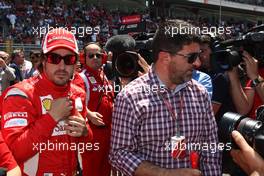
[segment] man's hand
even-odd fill
[[[202,176],[201,171],[197,170],[197,169],[181,168],[179,169],[173,169],[169,171],[168,170],[168,175],[166,176]]]
[[[6,68],[7,64],[6,66],[5,60],[0,57],[0,67],[5,68]]]
[[[96,112],[94,112],[90,111],[88,114],[88,118],[94,125],[99,126],[105,126],[105,123],[103,121],[102,117],[103,117],[100,113]]]
[[[239,146],[240,150],[235,150],[234,148],[231,152],[231,156],[232,156],[234,161],[248,174],[252,174],[255,171],[260,174],[264,174],[264,161],[258,153],[254,151],[254,149],[250,147],[241,134],[237,131],[233,131],[232,134],[232,136],[236,144]]]
[[[5,68],[7,66],[6,64],[7,60],[9,63],[10,56],[9,58],[9,54],[3,51],[0,51],[0,67]]]
[[[247,52],[245,50],[243,53],[243,60],[245,61],[246,67],[247,76],[252,80],[256,79],[258,76],[258,61]]]
[[[71,116],[66,120],[65,128],[66,132],[69,136],[75,137],[86,136],[88,133],[88,131],[85,120],[81,115],[79,112],[77,115]]]
[[[172,169],[168,169],[162,168],[146,161],[143,161],[136,170],[135,172],[135,176],[201,176],[202,174],[200,170],[187,168]]]
[[[73,109],[72,101],[67,97],[62,97],[64,98],[60,98],[53,100],[52,99],[51,106],[51,107],[49,111],[48,112],[53,118],[54,120],[58,122],[58,121],[67,117],[71,114],[71,110]]]

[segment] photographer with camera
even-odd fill
[[[253,148],[248,145],[248,144],[241,134],[237,131],[233,131],[232,134],[233,139],[240,149],[232,149],[231,154],[231,155],[233,159],[246,173],[251,175],[252,176],[264,176],[264,159],[256,152],[255,152]]]
[[[214,40],[211,36],[207,35],[202,35],[201,38],[201,42],[200,46],[201,48],[201,52],[200,56],[201,64],[200,70],[201,70],[210,75],[212,82],[213,87],[212,104],[213,109],[219,129],[221,126],[220,122],[224,113],[229,112],[227,111],[235,112],[235,108],[232,99],[230,88],[230,84],[231,84],[227,73],[223,71],[220,71],[214,68],[212,64],[212,55],[214,51]],[[223,171],[224,173],[228,173],[232,175],[239,175],[240,173],[239,169],[231,159],[229,152],[229,151],[224,150],[223,153]],[[223,137],[219,132],[219,139],[222,143]]]
[[[136,51],[136,42],[134,38],[128,35],[117,35],[112,37],[107,41],[107,42],[105,46],[106,50],[111,53],[112,59],[112,68],[111,72],[108,76],[114,83],[114,88],[119,87],[118,91],[114,93],[116,94],[125,86],[134,79],[139,76],[141,76],[149,71],[150,67],[144,58],[137,52]]]
[[[259,106],[263,104],[264,100],[264,88],[263,81],[264,83],[263,75],[264,77],[264,72],[263,68],[259,68],[258,65],[258,60],[251,56],[248,52],[244,51],[243,52],[242,58],[245,64],[246,68],[247,77],[250,79],[247,83],[245,88],[242,87],[238,74],[238,70],[237,67],[233,68],[232,70],[228,71],[228,73],[231,83],[231,89],[232,93],[231,93],[233,100],[235,106],[238,113],[245,115],[245,114],[249,114],[250,117],[254,119],[256,118],[256,110]]]
[[[201,48],[201,52],[200,56],[201,64],[200,70],[206,73],[211,77],[213,90],[212,101],[213,110],[216,118],[217,123],[218,122],[225,112],[231,111],[234,112],[235,110],[234,105],[233,105],[230,93],[230,81],[228,76],[227,73],[218,71],[219,70],[214,70],[211,64],[211,53],[212,55],[214,49],[213,46],[213,39],[208,35],[203,35],[201,38],[201,42],[200,46]]]

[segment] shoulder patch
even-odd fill
[[[9,96],[21,96],[25,98],[28,98],[27,94],[18,88],[12,88],[9,90],[8,91],[5,96],[4,99],[5,99]]]

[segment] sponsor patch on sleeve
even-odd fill
[[[5,122],[4,127],[4,128],[17,127],[27,126],[28,122],[27,124],[27,119],[21,118],[14,118],[12,119],[11,119]]]
[[[26,112],[6,112],[8,113],[4,114],[4,120],[7,121],[9,119],[17,117],[26,118],[28,117],[28,113]]]

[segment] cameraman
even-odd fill
[[[201,52],[200,56],[201,64],[200,70],[206,73],[211,77],[212,81],[213,92],[212,99],[212,105],[218,126],[220,128],[219,122],[224,114],[225,113],[229,111],[234,112],[235,110],[232,100],[232,98],[230,90],[230,80],[227,73],[219,71],[213,68],[211,61],[212,60],[211,55],[213,53],[214,49],[213,44],[214,42],[212,38],[208,35],[203,35],[201,38],[201,45],[200,43]],[[228,173],[232,175],[241,175],[240,171],[235,164],[231,159],[229,152],[230,151],[223,151],[223,171],[224,173]],[[220,141],[222,141],[223,137],[220,133],[219,136]]]
[[[136,78],[134,77],[122,77],[118,72],[116,69],[116,62],[119,56],[127,51],[132,51],[132,52],[136,51],[136,42],[134,38],[128,35],[118,35],[111,37],[107,42],[105,46],[106,50],[111,53],[112,59],[112,70],[110,71],[105,71],[108,72],[107,77],[116,83],[113,85],[123,87]],[[138,65],[142,68],[142,72],[138,70],[138,74],[135,76],[141,76],[149,71],[150,67],[143,57],[138,54],[137,53],[138,61],[137,59]],[[115,92],[116,95],[119,92]]]
[[[254,150],[254,149],[249,146],[241,134],[237,131],[233,131],[232,134],[232,136],[236,144],[239,146],[240,150],[234,149],[231,150],[231,155],[233,159],[246,173],[251,175],[252,176],[257,176],[255,175],[264,176],[264,161],[262,157],[257,153]]]
[[[247,77],[250,79],[247,83],[245,88],[243,89],[241,84],[239,78],[237,71],[237,68],[233,68],[232,70],[228,72],[229,78],[230,76],[231,85],[232,97],[236,108],[238,113],[243,114],[241,115],[249,114],[250,117],[255,119],[257,117],[256,116],[255,112],[258,107],[263,104],[264,100],[264,89],[263,80],[264,72],[263,68],[259,68],[258,65],[258,61],[247,52],[245,50],[243,53],[243,58],[246,68]]]
[[[214,113],[215,115],[217,123],[223,115],[225,113],[229,111],[230,111],[234,112],[234,108],[230,93],[230,81],[226,72],[220,72],[213,69],[211,63],[211,55],[213,51],[213,39],[208,35],[203,35],[201,38],[201,45],[200,43],[201,52],[200,56],[201,64],[200,70],[206,73],[211,77],[212,81],[213,88],[212,103]]]

